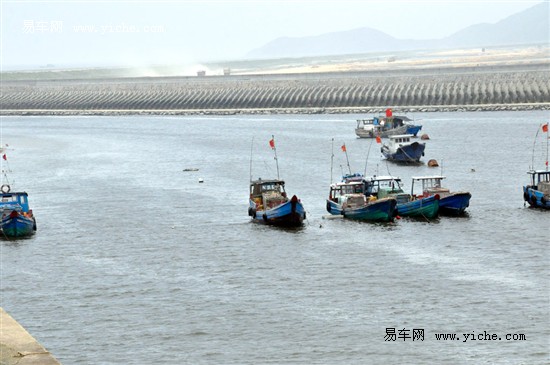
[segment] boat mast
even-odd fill
[[[548,130],[550,126],[550,122],[547,122],[546,125],[546,131],[547,135],[546,140],[546,162],[545,160],[546,169],[547,173],[549,170],[549,145],[550,135],[550,131]]]
[[[534,139],[532,153],[532,163],[530,167],[530,170],[535,170],[534,165],[535,152],[535,148],[537,140],[537,139],[539,132],[542,128],[543,124],[541,124],[537,130],[537,132]],[[547,155],[548,157],[548,154]],[[548,158],[547,159],[548,161]]]
[[[277,159],[276,147],[274,137],[274,135],[272,135],[272,140],[270,141],[274,142],[271,144],[271,146],[274,151],[274,158],[276,162],[277,174],[277,179],[280,180],[279,174],[278,157]]]
[[[331,162],[330,179],[330,184],[332,184],[333,180],[333,169],[334,151],[334,138],[332,138],[331,143]]]
[[[347,149],[345,145],[345,142],[342,147],[342,148],[345,153],[347,162],[348,170],[350,175],[352,174],[351,171],[349,160],[348,154],[347,153]]]
[[[367,153],[365,164],[363,176],[366,176],[368,160],[369,158],[371,148],[374,138],[372,138],[369,145],[369,149]]]
[[[252,182],[252,163],[253,149],[254,137],[252,137],[251,145],[250,162],[250,168],[249,166],[250,172],[249,170],[250,178],[250,182]]]

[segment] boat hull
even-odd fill
[[[302,203],[298,200],[294,201],[292,200],[271,209],[255,211],[255,202],[250,201],[249,210],[249,214],[252,218],[253,222],[281,226],[297,227],[302,225],[305,218],[306,220],[306,214]]]
[[[524,200],[532,207],[547,209],[550,209],[550,201],[549,197],[540,191],[537,190],[530,186],[523,186],[524,196]]]
[[[429,197],[423,198],[411,201],[406,203],[398,204],[397,207],[398,215],[405,217],[421,217],[432,218],[437,217],[439,210],[439,196],[431,196]]]
[[[394,152],[390,151],[387,146],[382,147],[381,151],[385,158],[391,161],[402,162],[419,162],[420,158],[424,155],[425,145],[417,142],[413,142],[412,144],[400,147]]]
[[[342,213],[342,209],[341,205],[337,204],[337,203],[327,199],[327,212],[328,212],[333,215],[341,215]]]
[[[439,211],[441,214],[454,215],[460,215],[464,213],[466,208],[469,207],[469,202],[471,198],[471,194],[467,192],[457,192],[440,198],[439,203]]]
[[[22,237],[32,235],[36,230],[36,224],[34,219],[18,214],[17,216],[9,215],[3,218],[0,224],[4,235],[8,237]]]
[[[359,208],[347,209],[342,209],[342,214],[344,218],[356,220],[375,222],[391,222],[397,214],[396,208],[397,204],[395,199],[389,198],[377,200]]]

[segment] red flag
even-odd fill
[[[386,108],[386,117],[392,117],[392,111],[389,107],[387,110]]]
[[[379,144],[381,144],[381,140],[380,136],[376,136],[376,142]]]
[[[345,144],[341,146],[342,151],[345,152],[346,152],[346,148]]]
[[[548,123],[544,125],[542,127],[543,132],[548,132]]]
[[[7,160],[7,158],[6,154],[2,154],[4,155],[2,156],[4,160]]]
[[[275,149],[275,143],[273,137],[269,142],[270,147],[273,149]]]

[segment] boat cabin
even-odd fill
[[[530,176],[531,180],[531,188],[535,188],[544,194],[550,195],[550,171],[542,170],[532,170],[527,172]]]
[[[285,189],[285,182],[281,180],[262,180],[251,181],[250,188],[250,199],[254,201],[258,210],[263,210],[264,206],[268,209],[284,203],[288,201],[287,195]]]
[[[398,204],[404,203],[409,201],[410,195],[404,192],[401,186],[401,180],[399,177],[389,176],[374,176],[369,179],[365,179],[365,195],[367,196],[372,195],[380,199],[388,197],[395,197]]]
[[[445,176],[425,176],[421,177],[413,177],[412,180],[411,195],[414,195],[415,182],[422,185],[422,194],[429,196],[437,194],[441,195],[445,195],[445,194],[450,192],[449,189],[442,187],[442,180],[445,179]]]
[[[381,116],[368,119],[357,119],[357,128],[369,129],[373,129],[376,127],[378,127],[385,130],[394,129],[405,125],[405,122],[409,122],[413,120],[405,116],[392,116],[390,117]]]
[[[404,135],[399,135],[389,136],[389,144],[392,145],[400,146],[406,143],[410,143],[412,135],[408,134]]]
[[[329,199],[334,202],[341,204],[345,201],[345,197],[351,195],[364,195],[364,186],[363,182],[359,182],[355,181],[355,182],[344,183],[340,183],[332,184],[330,187]]]
[[[0,193],[0,211],[2,212],[2,216],[6,213],[10,213],[15,210],[15,211],[23,213],[27,213],[30,211],[28,199],[28,194],[25,192],[15,192],[13,193]]]

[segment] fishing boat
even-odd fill
[[[528,203],[532,207],[550,209],[550,182],[549,159],[549,148],[550,134],[549,129],[550,123],[541,124],[541,128],[538,129],[535,137],[535,141],[533,145],[533,154],[531,168],[527,173],[530,175],[530,184],[523,187],[523,195],[524,201]],[[538,135],[541,130],[546,134],[545,138],[546,142],[546,160],[545,162],[546,170],[538,170],[534,169],[535,161],[535,147]]]
[[[411,141],[412,135],[408,134],[400,135],[389,136],[389,141],[381,147],[381,151],[385,158],[391,161],[410,163],[418,163],[421,157],[424,156],[425,144],[417,141]]]
[[[411,194],[413,194],[415,186],[415,182],[421,184],[422,188],[422,194],[418,195],[417,198],[438,195],[439,197],[439,211],[441,214],[454,215],[462,215],[469,206],[469,204],[471,197],[471,193],[463,191],[451,192],[449,189],[442,186],[442,180],[446,178],[445,176],[424,176],[422,177],[413,177],[412,180]]]
[[[260,178],[250,182],[250,190],[248,214],[254,222],[270,224],[270,225],[294,227],[301,226],[306,218],[306,213],[302,203],[295,194],[289,199],[285,190],[285,183],[279,176],[278,160],[276,152],[274,136],[269,142],[270,147],[274,150],[277,167],[277,179],[263,180]]]
[[[360,138],[374,138],[378,137],[385,138],[394,135],[410,134],[417,137],[418,132],[422,129],[421,125],[412,124],[413,120],[405,116],[394,116],[392,110],[387,108],[385,116],[380,116],[367,119],[358,119],[355,131],[356,135]]]
[[[14,237],[22,237],[32,235],[36,230],[36,221],[32,210],[29,206],[28,193],[21,191],[13,192],[7,174],[10,170],[6,153],[7,145],[1,147],[2,158],[0,160],[0,169],[2,173],[0,192],[0,210],[1,214],[0,221],[0,229],[2,236],[7,238]]]
[[[390,197],[394,197],[397,202],[397,215],[405,217],[424,217],[429,219],[437,217],[439,210],[439,195],[436,194],[428,197],[418,197],[412,194],[405,193],[401,187],[401,178],[392,176],[373,176],[365,180],[365,194],[368,196],[372,195],[379,199]]]
[[[374,222],[389,222],[393,220],[397,214],[395,198],[390,197],[379,199],[373,196],[367,197],[364,192],[364,183],[361,181],[350,181],[331,184],[330,188],[329,197],[327,200],[327,211],[333,215],[341,215],[345,218]]]
[[[0,209],[2,213],[0,224],[0,228],[6,237],[20,237],[32,235],[37,230],[36,221],[33,215],[32,209],[29,208],[28,195],[26,192],[10,192],[10,185],[2,185],[0,196]]]
[[[289,199],[285,190],[285,182],[279,179],[269,180],[259,179],[250,183],[250,199],[248,213],[256,223],[257,222],[283,226],[300,226],[306,218],[306,213],[300,200],[295,194]]]
[[[523,196],[525,201],[532,207],[550,209],[550,171],[546,170],[532,170],[527,172],[530,176],[530,184],[523,187]]]

